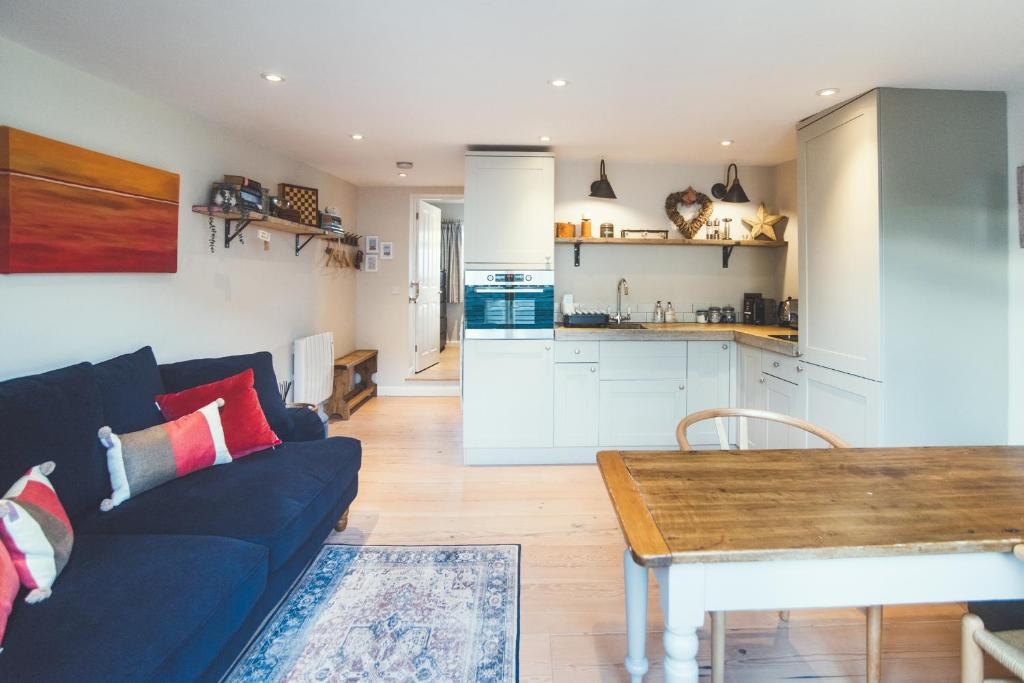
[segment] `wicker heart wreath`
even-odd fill
[[[706,195],[697,191],[691,186],[684,191],[672,193],[666,198],[665,209],[667,215],[685,238],[692,239],[712,215],[714,203],[712,199]],[[690,206],[699,203],[701,207],[696,216],[688,220],[681,215],[678,210],[678,205]]]

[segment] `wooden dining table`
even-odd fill
[[[708,611],[769,610],[1015,599],[1024,598],[1024,564],[1011,553],[1024,539],[1024,447],[965,447],[679,452],[599,452],[599,467],[625,539],[624,567],[627,627],[626,667],[633,683],[641,682],[649,667],[645,652],[648,573],[652,569],[658,582],[664,622],[665,678],[669,683],[698,682],[698,631]]]

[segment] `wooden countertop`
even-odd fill
[[[645,329],[577,328],[567,328],[560,325],[555,325],[555,340],[577,340],[654,341],[701,340],[724,341],[735,341],[791,356],[799,355],[797,343],[773,338],[768,335],[775,334],[792,334],[798,332],[789,328],[740,324],[655,323],[643,323]]]
[[[1024,447],[1006,446],[967,447],[675,452],[600,452],[597,460],[629,547],[639,563],[655,567],[673,564],[982,552],[1009,552],[1024,539]]]

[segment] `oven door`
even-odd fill
[[[465,293],[465,309],[466,339],[553,339],[554,291],[553,285],[511,285],[489,284],[485,285],[467,285]]]

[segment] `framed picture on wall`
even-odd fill
[[[379,256],[376,254],[367,254],[364,263],[366,272],[378,272],[378,260]]]
[[[368,235],[366,238],[366,254],[378,254],[380,249],[380,243],[379,236]]]
[[[381,259],[388,260],[393,259],[393,242],[381,242]]]

